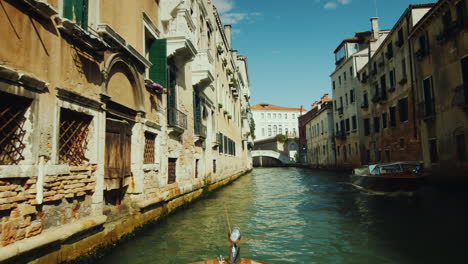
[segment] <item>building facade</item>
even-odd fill
[[[467,16],[468,4],[467,0],[453,1],[441,0],[428,12],[414,28],[410,36],[410,48],[414,59],[414,93],[417,109],[421,136],[422,156],[425,167],[429,168],[435,176],[439,176],[441,180],[462,177],[466,180],[468,174],[467,151],[468,117],[467,113],[468,91],[468,37]]]
[[[315,168],[324,167],[335,167],[336,165],[335,140],[334,125],[335,127],[333,111],[333,100],[326,95],[318,102],[314,103],[313,108],[314,112],[309,118],[306,123],[306,133],[307,155],[307,165]]]
[[[248,109],[250,89],[245,57],[240,58],[231,46],[230,26],[222,24],[215,7],[209,0],[191,1],[64,1],[9,0],[0,2],[5,15],[0,16],[0,31],[2,35],[0,54],[0,135],[0,210],[2,217],[2,240],[0,244],[0,262],[23,252],[17,245],[27,243],[29,249],[41,247],[41,241],[59,245],[53,249],[62,253],[48,252],[48,263],[68,261],[98,246],[92,243],[85,247],[72,250],[61,246],[64,235],[85,234],[88,229],[98,230],[99,243],[110,243],[147,221],[153,220],[201,194],[205,186],[218,185],[251,168],[249,140],[244,137],[250,123],[244,121],[241,109]],[[80,239],[91,241],[88,237],[80,235]],[[121,225],[122,219],[132,219]],[[116,231],[115,236],[105,235]],[[120,231],[108,229],[115,227]]]
[[[361,109],[363,140],[363,164],[386,162],[414,160],[418,161],[422,159],[418,124],[416,114],[413,77],[411,73],[411,53],[408,38],[416,24],[434,4],[422,4],[420,5],[410,5],[402,15],[383,42],[373,53],[368,63],[359,73],[361,84],[363,103]]]
[[[360,83],[357,77],[357,73],[368,61],[369,57],[385,38],[388,34],[388,30],[380,30],[378,26],[378,18],[371,18],[372,31],[357,32],[354,37],[347,38],[342,41],[335,50],[335,58],[336,70],[331,74],[333,98],[335,130],[336,148],[336,163],[338,167],[352,168],[362,164],[362,148],[363,134],[361,130],[363,126],[360,122],[361,106],[361,95]]]
[[[256,140],[260,140],[273,137],[279,134],[287,135],[289,137],[299,137],[299,132],[298,117],[302,115],[306,110],[303,108],[292,108],[279,106],[266,103],[260,103],[255,105],[251,108],[256,128]]]

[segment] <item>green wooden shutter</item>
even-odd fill
[[[155,82],[160,84],[165,87],[168,87],[168,76],[167,53],[167,39],[158,39],[153,42],[149,50],[149,59],[152,64],[149,70],[149,76],[151,80]]]
[[[74,9],[75,1],[76,0],[65,0],[64,3],[63,12],[63,16],[68,19],[70,20],[74,20],[73,9]]]
[[[81,20],[81,22],[79,23],[83,29],[87,29],[88,27],[88,14],[89,0],[81,0],[82,2]]]

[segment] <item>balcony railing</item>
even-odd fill
[[[185,130],[187,129],[187,115],[176,108],[174,107],[169,107],[168,110],[168,122],[169,126],[170,126]]]
[[[364,109],[368,109],[369,105],[368,102],[364,102],[361,104],[361,108]]]
[[[418,107],[419,109],[419,117],[425,120],[431,119],[435,117],[435,104],[434,99],[430,99],[423,102],[419,103]]]
[[[346,139],[346,132],[343,130],[339,131],[338,130],[335,134],[335,137],[338,139]]]
[[[195,135],[200,137],[203,138],[207,138],[207,127],[201,123],[197,122],[196,122],[194,127],[195,133]]]
[[[337,107],[337,111],[339,115],[343,115],[344,109],[343,111],[343,107],[339,107],[338,109]]]

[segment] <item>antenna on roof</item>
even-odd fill
[[[377,0],[374,0],[375,13],[375,17],[378,17],[378,11]]]

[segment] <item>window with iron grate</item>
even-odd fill
[[[16,165],[21,161],[25,159],[23,152],[26,146],[25,143],[25,137],[27,132],[24,126],[26,119],[25,115],[32,103],[32,100],[22,97],[0,92],[0,165]]]
[[[88,142],[88,138],[92,117],[88,115],[74,111],[62,108],[60,114],[60,128],[59,151],[59,162],[62,164],[68,164],[76,166],[81,165],[90,160],[86,158],[86,153]]]
[[[144,164],[154,164],[155,162],[155,144],[156,134],[148,132],[145,132],[145,137],[144,156]]]

